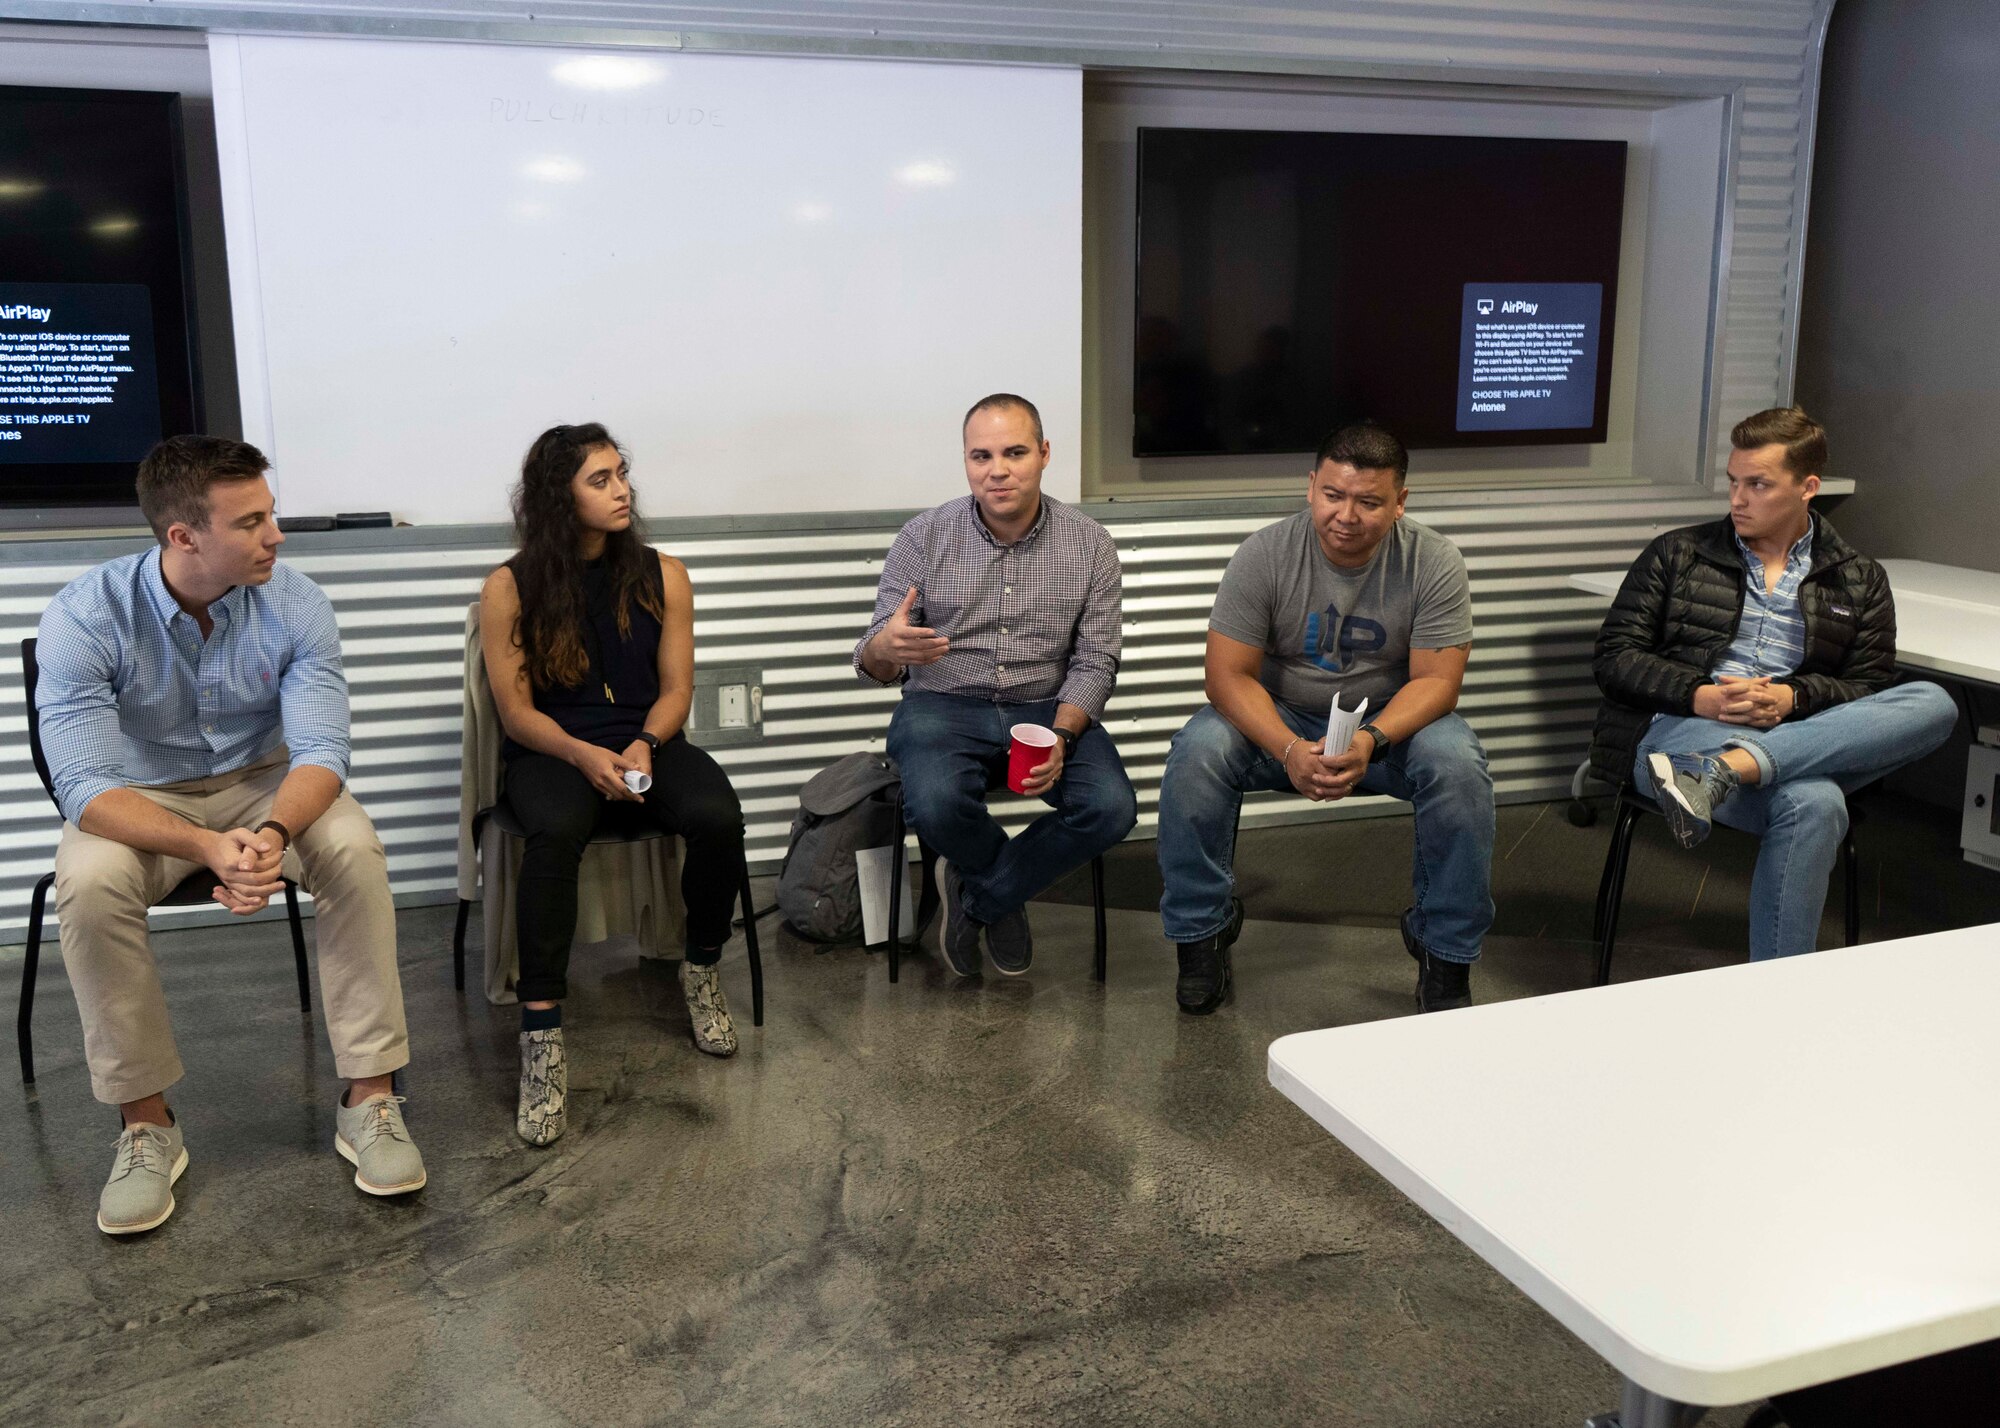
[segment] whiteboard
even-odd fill
[[[602,420],[629,450],[643,510],[657,517],[920,508],[963,493],[959,418],[980,395],[1013,390],[1039,404],[1054,451],[1045,489],[1075,499],[1081,446],[1081,76],[1077,69],[571,49],[393,40],[213,36],[210,45],[245,435],[269,454],[285,514],[383,510],[420,524],[501,521],[528,442],[547,425]]]

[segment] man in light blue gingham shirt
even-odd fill
[[[225,909],[248,915],[282,892],[287,858],[315,897],[322,996],[338,1074],[351,1082],[335,1111],[337,1151],[356,1166],[355,1184],[373,1195],[401,1194],[424,1184],[423,1164],[404,1126],[390,1077],[409,1060],[385,853],[370,820],[344,788],[349,763],[348,700],[333,606],[309,577],[278,564],[279,533],[261,452],[223,438],[179,437],[163,442],[139,465],[138,498],[161,544],[89,570],[61,590],[44,615],[36,648],[38,726],[64,824],[54,870],[63,955],[79,1005],[94,1095],[120,1107],[125,1127],[97,1215],[100,1228],[115,1235],[154,1228],[173,1212],[172,1182],[188,1161],[181,1127],[164,1096],[183,1073],[146,932],[146,910],[186,880],[197,879]]]
[[[167,785],[234,772],[288,747],[290,766],[319,766],[345,782],[349,758],[349,711],[336,622],[329,599],[306,575],[279,564],[263,586],[237,585],[208,607],[214,630],[207,640],[161,579],[162,547],[97,566],[63,589],[42,617],[37,653],[41,676],[37,699],[44,745],[63,816],[75,825],[94,798],[112,788]]]

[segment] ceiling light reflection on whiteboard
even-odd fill
[[[529,161],[522,170],[529,177],[548,182],[574,182],[584,177],[588,171],[575,159],[564,156],[546,156]]]
[[[833,210],[830,205],[822,202],[809,200],[798,203],[792,211],[793,218],[800,223],[815,224],[824,222],[831,218]]]
[[[575,56],[557,63],[550,72],[557,81],[579,88],[600,91],[620,91],[640,88],[663,80],[667,76],[664,67],[651,60],[630,56],[602,54]]]
[[[898,170],[896,176],[901,182],[913,186],[940,186],[953,182],[956,177],[955,171],[947,164],[932,160],[925,160],[911,163]]]

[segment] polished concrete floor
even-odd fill
[[[108,1240],[90,1217],[116,1132],[115,1115],[90,1100],[73,1005],[58,965],[43,972],[36,1090],[0,1089],[0,1196],[10,1260],[0,1310],[0,1423],[280,1424],[993,1424],[1570,1425],[1615,1403],[1616,1379],[1592,1354],[1265,1084],[1264,1047],[1294,1030],[1411,1013],[1412,969],[1392,929],[1407,889],[1408,824],[1396,819],[1245,834],[1243,865],[1253,915],[1237,954],[1240,996],[1214,1018],[1176,1014],[1147,843],[1112,858],[1111,983],[1089,980],[1088,915],[1068,885],[1035,909],[1038,961],[1027,979],[962,983],[920,954],[892,988],[880,958],[851,948],[820,952],[767,927],[768,1025],[751,1032],[741,955],[726,963],[745,1047],[731,1063],[694,1052],[671,964],[642,964],[619,944],[579,952],[569,1017],[574,1103],[570,1136],[543,1152],[512,1135],[515,1012],[451,989],[448,907],[404,912],[400,956],[415,1042],[408,1111],[431,1171],[429,1188],[401,1203],[364,1198],[331,1148],[334,1077],[322,1029],[299,1018],[282,929],[267,925],[160,934],[156,944],[190,1075],[173,1094],[192,1158],[174,1219],[150,1236]],[[1588,913],[1606,830],[1575,830],[1555,805],[1503,809],[1495,883],[1502,917],[1475,983],[1484,1000],[1563,990],[1588,979]],[[1655,976],[1740,958],[1749,840],[1721,837],[1693,856],[1667,847],[1655,822],[1636,851],[1619,976]],[[2000,876],[1959,864],[1945,814],[1892,804],[1863,856],[1871,938],[2000,918]],[[0,953],[0,1015],[12,1021],[19,952]],[[1715,1167],[1752,1190],[1756,1166]]]

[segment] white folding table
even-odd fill
[[[2000,575],[1911,559],[1886,559],[1880,562],[1889,580],[1895,600],[1897,619],[1897,663],[1905,667],[1990,686],[2000,685]]]
[[[1990,1104],[2000,1077],[2000,925],[1282,1037],[1269,1050],[1270,1082],[1610,1363],[1627,1380],[1621,1412],[1590,1421],[1629,1428],[1683,1428],[1711,1405],[1741,1403],[2000,1337],[2000,1119]]]

